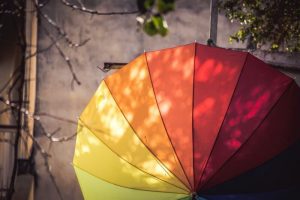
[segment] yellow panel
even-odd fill
[[[145,54],[143,54],[115,73],[107,77],[105,81],[115,100],[134,130],[139,137],[143,142],[169,170],[177,176],[186,186],[191,187],[175,153],[166,131],[159,111],[150,78],[147,64]]]
[[[136,190],[117,186],[96,178],[88,173],[76,167],[75,166],[75,171],[81,187],[83,195],[86,200],[175,200],[183,198],[188,195],[180,194],[168,193],[156,192],[152,192],[140,190]]]
[[[159,162],[159,161],[147,148],[136,135],[115,102],[108,89],[104,81],[102,82],[94,96],[80,117],[81,122],[87,127],[102,141],[122,158],[140,169],[161,179],[188,191],[184,184],[183,184]]]
[[[75,154],[73,164],[77,167],[88,172],[93,175],[106,181],[126,187],[146,190],[155,191],[164,191],[178,193],[185,193],[185,191],[156,178],[140,170],[122,159],[112,151],[104,144],[87,128],[83,126],[79,125],[75,150]]]

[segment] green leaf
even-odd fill
[[[150,19],[151,20],[147,20],[144,24],[143,29],[148,35],[153,36],[157,34],[158,32],[155,26],[153,21]]]
[[[219,2],[219,8],[224,12],[226,17],[231,21],[238,21],[241,25],[240,29],[231,37],[230,41],[244,42],[246,40],[250,38],[259,48],[263,47],[267,47],[271,50],[277,51],[281,50],[286,51],[300,51],[299,45],[300,37],[300,20],[296,20],[300,18],[300,0],[274,0],[270,1],[256,0],[248,1],[234,0],[223,0]]]
[[[158,15],[153,15],[155,16],[151,16],[144,24],[144,26],[143,28],[146,33],[151,36],[158,34],[160,34],[162,36],[166,36],[168,32],[168,29],[167,24],[163,17],[164,16]]]
[[[157,8],[159,12],[164,14],[165,13],[172,11],[175,9],[175,0],[157,0]]]
[[[152,16],[152,20],[156,29],[157,29],[158,33],[162,36],[166,36],[168,32],[168,27],[166,22],[164,18],[162,17],[164,16],[158,15],[154,15],[156,16]]]

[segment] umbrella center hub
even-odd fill
[[[194,192],[190,195],[192,195],[192,200],[208,200],[204,198],[199,196],[196,192]]]

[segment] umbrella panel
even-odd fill
[[[191,186],[194,187],[193,157],[192,126],[193,78],[194,68],[195,44],[189,44],[177,48],[173,48],[150,52],[146,52],[147,63],[151,80],[156,98],[159,110],[168,135],[177,156]]]
[[[252,135],[234,155],[230,159],[214,176],[205,186],[204,189],[206,189],[230,179],[244,172],[260,165],[280,153],[298,140],[300,136],[300,125],[299,121],[300,117],[300,89],[294,81],[293,81],[274,106],[259,126]]]
[[[300,141],[290,147],[289,148],[265,163],[230,180],[204,191],[201,191],[202,194],[213,195],[223,195],[236,194],[240,193],[241,194],[260,193],[269,192],[269,193],[292,189],[293,188],[300,188],[300,155]]]
[[[73,162],[74,166],[83,170],[98,178],[117,185],[129,188],[152,191],[170,192],[177,193],[187,193],[186,191],[175,186],[167,183],[147,173],[142,171],[131,164],[122,159],[97,138],[89,129],[79,124],[79,128],[76,144],[76,148],[74,160]]]
[[[89,129],[96,137],[115,153],[115,154],[128,163],[134,166],[140,170],[171,184],[188,191],[188,189],[169,171],[164,166],[141,141],[132,128],[118,107],[104,81],[102,82],[94,96],[80,117],[80,122],[84,127]]]
[[[137,58],[116,73],[108,77],[104,80],[116,103],[136,134],[142,142],[146,145],[153,155],[155,155],[173,175],[174,174],[189,190],[191,187],[178,159],[167,133],[158,108],[149,73],[145,54],[143,54]]]
[[[246,141],[255,131],[255,130],[260,124],[283,93],[288,87],[292,80],[292,79],[277,71],[248,53],[245,64],[227,111],[209,159],[202,177],[200,187],[206,183],[222,166],[229,159],[233,156]]]
[[[194,151],[193,158],[194,156],[195,188],[198,186],[211,151],[212,149],[228,107],[242,69],[246,59],[247,53],[234,51],[229,51],[224,49],[208,47],[203,45],[196,45],[196,49],[194,83],[193,119],[193,141]]]
[[[183,198],[188,195],[183,194],[179,194],[160,192],[154,192],[139,190],[130,189],[111,184],[101,180],[80,169],[75,166],[75,171],[82,190],[83,195],[85,199],[93,200],[97,200],[101,199],[106,200],[152,200],[174,200]]]

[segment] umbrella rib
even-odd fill
[[[165,124],[163,117],[162,117],[160,109],[157,101],[156,94],[155,92],[153,83],[151,74],[149,69],[148,60],[145,51],[144,55],[146,60],[146,63],[151,84],[154,95],[155,100],[159,113],[160,117],[166,133],[173,150],[174,153],[173,154],[175,160],[179,160],[178,161],[183,172],[190,186],[191,187],[189,187],[183,182],[182,182],[186,187],[191,188],[193,188],[192,184],[190,182],[185,170],[184,169],[182,164],[175,150],[175,148],[170,137]],[[174,176],[180,180],[175,174]]]
[[[172,175],[178,180],[182,183],[182,181],[171,171],[166,167],[160,159],[155,156],[156,154],[147,146],[136,132],[136,131],[129,122],[127,118],[120,107],[112,94],[110,89],[106,83],[105,80],[103,80],[104,82],[107,86],[108,91],[110,92],[111,96],[119,109],[122,114],[124,118],[135,134],[139,139],[141,142],[148,150],[159,162],[159,164],[170,177],[170,173]],[[187,188],[183,190],[188,191],[187,189],[190,187],[186,186],[183,182],[183,185],[187,187]],[[183,188],[180,187],[182,190]],[[176,186],[178,187],[180,186]]]
[[[195,49],[194,58],[193,77],[193,91],[192,96],[193,94],[192,99],[192,153],[193,153],[192,157],[193,161],[193,178],[194,182],[192,187],[193,187],[194,191],[195,189],[195,164],[194,159],[195,161],[194,156],[195,149],[194,140],[194,118],[193,120],[194,116],[194,110],[195,104],[194,106],[195,102],[194,101],[195,97],[194,99],[195,89],[195,68],[196,64],[195,66],[197,51],[197,44],[195,41]]]
[[[223,119],[220,127],[219,128],[217,135],[215,139],[209,155],[205,163],[205,166],[203,167],[203,171],[200,178],[198,183],[197,184],[196,188],[198,189],[198,188],[202,181],[203,176],[207,167],[208,162],[210,158],[215,147],[217,141],[220,135],[221,130],[223,126],[225,120],[228,114],[228,111],[232,103],[232,101],[237,89],[237,87],[240,81],[242,73],[243,73],[245,66],[246,63],[248,58],[249,53],[247,51],[246,56],[241,70],[237,81],[232,94],[227,109],[225,113],[226,113]]]
[[[280,99],[289,91],[292,86],[294,82],[295,81],[291,81],[288,86],[287,86],[285,90],[281,95],[276,101],[270,109],[263,119],[254,130],[250,136],[245,140],[243,144],[242,143],[238,150],[233,153],[224,163],[214,174],[211,178],[207,180],[207,182],[202,186],[204,187],[209,183],[210,183],[213,178],[225,167],[228,162],[233,159],[236,154],[241,151],[241,150],[247,143],[255,134],[258,129],[260,128],[263,123],[272,112],[277,105],[280,101]],[[242,173],[238,175],[240,175],[246,172],[242,172]]]
[[[153,177],[158,180],[162,181],[179,189],[181,189],[185,191],[190,192],[184,188],[182,188],[174,184],[160,178],[155,176],[156,175],[150,174],[151,173],[145,171],[134,165],[125,159],[120,155],[116,152],[110,147],[101,139],[95,134],[91,128],[87,127],[89,126],[85,124],[82,119],[79,118],[79,120],[83,125],[84,126],[101,142],[116,155],[121,159],[135,168],[146,174],[147,174]],[[105,133],[104,132],[100,130],[96,130],[101,132]]]
[[[115,183],[113,183],[105,179],[99,177],[91,173],[84,169],[73,163],[73,165],[77,168],[94,177],[108,183],[116,186],[125,188],[135,190],[150,192],[166,193],[175,194],[182,194],[187,195],[184,193],[168,192],[169,191],[164,192],[166,191],[158,191],[152,190],[142,189],[136,188],[125,186],[120,185]]]

